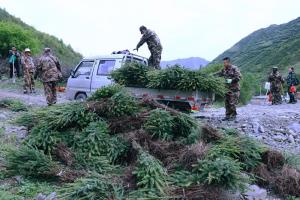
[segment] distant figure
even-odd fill
[[[290,98],[289,103],[297,103],[297,98],[295,96],[296,91],[294,90],[296,89],[295,86],[297,86],[299,84],[299,80],[298,80],[294,71],[294,67],[290,67],[289,70],[289,71],[288,75],[286,79],[287,83],[287,91],[289,95]]]
[[[10,78],[13,78],[14,73],[16,72],[16,76],[19,77],[20,77],[20,69],[19,64],[20,58],[20,54],[17,50],[16,47],[11,47],[13,48],[9,51],[8,62],[9,60],[10,72]]]
[[[45,94],[48,106],[50,106],[54,104],[56,104],[57,100],[56,87],[58,81],[62,78],[61,67],[59,62],[57,58],[51,54],[51,49],[49,48],[44,48],[44,53],[41,57],[38,62],[37,69],[37,74],[41,74],[41,78],[43,82]]]
[[[224,68],[219,72],[215,74],[215,75],[226,78],[225,79],[225,84],[228,91],[225,95],[225,103],[226,115],[224,119],[222,120],[224,121],[228,120],[229,121],[235,120],[237,115],[236,107],[238,104],[238,102],[240,94],[240,86],[239,82],[242,77],[240,71],[237,66],[232,65],[229,57],[225,57],[223,60],[224,64]]]
[[[31,56],[31,52],[29,48],[26,48],[24,51],[24,55],[21,60],[21,63],[23,67],[24,80],[24,84],[23,88],[24,90],[24,94],[27,94],[28,92],[33,93],[35,93],[35,89],[34,76],[35,68],[32,57]]]
[[[279,72],[277,67],[273,67],[272,72],[269,76],[268,81],[269,81],[271,85],[270,87],[270,91],[272,94],[272,105],[277,105],[282,104],[282,100],[281,93],[282,85],[284,82],[284,80]]]
[[[160,69],[160,65],[162,50],[163,49],[159,38],[158,37],[156,33],[148,29],[144,26],[141,26],[140,29],[141,35],[142,33],[142,37],[141,39],[134,50],[137,50],[146,42],[150,51],[151,55],[148,62],[149,62],[148,65],[156,69]]]

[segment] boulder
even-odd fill
[[[267,192],[266,190],[261,188],[256,185],[250,185],[246,190],[246,191],[243,196],[248,200],[263,200],[267,199]]]

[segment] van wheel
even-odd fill
[[[79,101],[83,101],[87,99],[87,95],[84,93],[78,93],[75,98],[75,100]]]

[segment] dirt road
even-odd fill
[[[45,96],[41,93],[43,92],[38,90],[36,94],[24,94],[20,92],[13,91],[9,91],[1,90],[0,93],[0,99],[9,98],[17,99],[28,105],[35,106],[45,106],[47,105]],[[63,103],[69,101],[65,99],[65,97],[64,93],[58,93],[58,103]]]

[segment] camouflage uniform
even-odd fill
[[[238,67],[231,65],[231,67],[222,69],[221,71],[216,74],[217,75],[221,77],[224,77],[226,80],[231,79],[231,83],[226,83],[226,87],[228,90],[228,91],[225,95],[225,104],[226,114],[226,118],[230,119],[231,118],[235,118],[237,114],[236,107],[238,104],[238,102],[240,94],[240,87],[239,82],[241,78],[241,74],[238,68]]]
[[[43,82],[45,95],[46,95],[47,104],[50,105],[57,103],[56,85],[60,78],[62,77],[60,64],[57,58],[50,54],[50,52],[47,52],[39,59],[37,69],[38,73],[41,74],[41,78]]]
[[[272,105],[277,105],[282,103],[282,99],[281,94],[282,85],[284,82],[284,80],[278,71],[274,72],[276,73],[272,72],[270,75],[268,81],[269,81],[271,85],[270,86],[270,91],[272,95]]]
[[[156,33],[148,29],[147,29],[145,33],[143,35],[140,41],[137,45],[136,49],[140,48],[146,41],[147,44],[151,55],[149,59],[149,65],[150,67],[154,67],[156,69],[160,69],[160,65],[162,50],[163,49],[159,38],[158,37]]]
[[[24,86],[23,84],[24,93],[31,92],[31,93],[34,92],[35,83],[34,82],[34,76],[35,68],[32,57],[24,55],[22,58],[21,63],[23,68],[24,80]]]
[[[296,103],[297,101],[296,97],[295,99],[295,94],[290,92],[290,90],[291,86],[295,86],[299,84],[299,80],[298,80],[294,71],[293,71],[289,72],[289,73],[286,79],[287,83],[287,91],[289,95],[290,99],[290,103]]]

